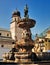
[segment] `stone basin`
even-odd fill
[[[31,28],[35,26],[36,22],[35,20],[31,19],[24,19],[26,18],[22,19],[20,20],[22,21],[18,22],[18,26],[22,28],[25,27]]]

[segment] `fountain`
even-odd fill
[[[24,18],[21,19],[20,17],[19,19],[20,15],[19,11],[14,12],[12,16],[13,17],[14,17],[18,16],[19,20],[18,18],[17,27],[20,29],[18,30],[23,30],[21,32],[23,33],[18,32],[20,33],[17,37],[16,35],[16,40],[14,45],[14,49],[13,47],[12,49],[9,53],[5,53],[3,56],[3,61],[6,62],[14,62],[21,63],[19,62],[26,63],[31,62],[31,58],[30,57],[32,53],[32,49],[34,46],[34,42],[31,37],[32,33],[31,35],[31,31],[30,28],[34,27],[36,23],[36,21],[32,19],[29,18],[28,11],[28,6],[26,5],[24,9]],[[17,38],[20,37],[20,39]],[[16,19],[15,20],[16,22]],[[17,33],[16,32],[16,34],[17,34]]]

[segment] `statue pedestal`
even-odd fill
[[[18,52],[20,53],[15,53],[15,62],[19,62],[24,63],[31,62],[31,59],[28,59],[29,54],[28,53],[24,53],[20,52],[22,53]]]
[[[11,60],[10,58],[12,54],[12,53],[9,52],[8,54],[9,54],[6,58],[6,55],[4,56],[3,61],[5,62],[11,62],[24,63],[30,63],[31,61],[31,59],[28,59],[29,53],[25,52],[24,53],[22,52],[14,52],[14,56],[15,60]],[[5,58],[6,61],[4,61]],[[8,60],[9,60],[10,61],[8,61]]]

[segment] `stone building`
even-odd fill
[[[21,36],[19,37],[20,34],[22,29],[20,30],[21,29],[16,27],[18,27],[17,24],[19,22],[20,18],[20,12],[18,11],[14,11],[12,15],[12,20],[10,24],[10,30],[4,29],[5,28],[0,28],[0,47],[8,48],[12,48],[12,44],[14,44],[14,42],[18,39],[16,38],[18,35],[19,39],[18,37],[19,40]]]
[[[11,47],[11,43],[12,45],[14,41],[11,37],[11,32],[8,30],[1,28],[0,29],[0,47],[4,47],[9,48]]]
[[[12,22],[10,24],[10,30],[12,38],[12,39],[16,40],[21,39],[21,35],[23,30],[22,28],[18,27],[18,23],[20,22],[21,17],[20,16],[20,12],[16,10],[16,11],[13,12],[12,17]]]
[[[43,53],[44,52],[45,52],[50,50],[50,27],[46,29],[41,33],[41,34],[36,36],[35,43],[36,51],[39,52],[40,52],[41,48]]]
[[[12,15],[12,21],[10,23],[10,30],[7,30],[3,28],[0,28],[0,47],[11,48],[12,48],[12,43],[13,45],[16,40],[20,40],[22,36],[22,33],[23,29],[19,27],[18,28],[18,24],[17,26],[18,22],[20,22],[21,17],[20,16],[20,12],[16,10],[15,10]]]
[[[45,49],[46,51],[50,50],[50,31],[49,29],[46,33],[45,40]]]

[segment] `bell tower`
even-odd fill
[[[10,26],[11,36],[13,40],[16,40],[17,34],[17,25],[20,20],[20,12],[17,10],[15,10],[12,14],[12,23],[11,21]]]

